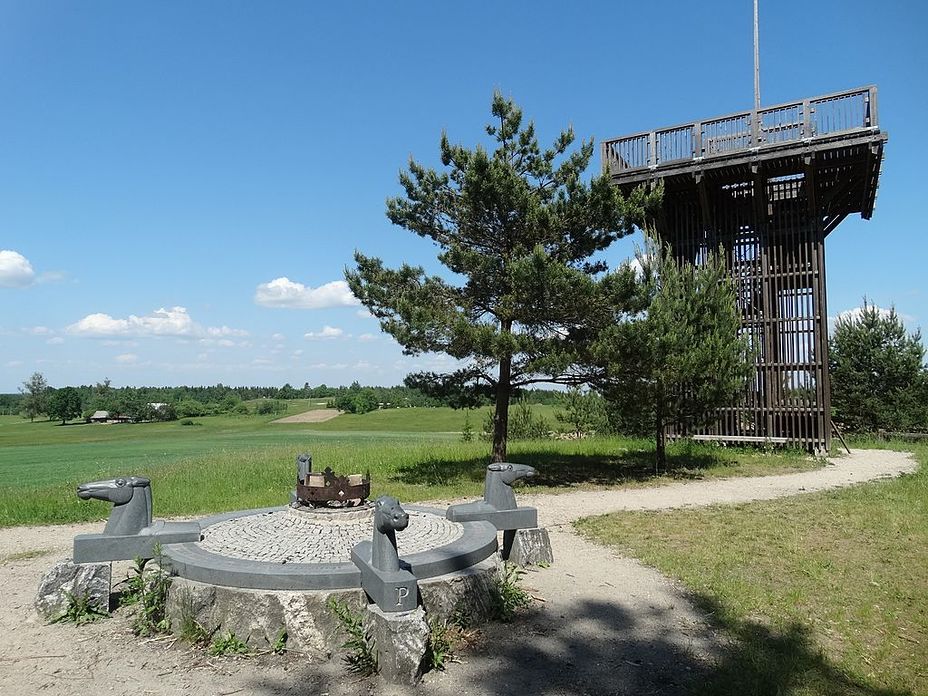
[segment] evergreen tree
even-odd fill
[[[80,393],[75,387],[64,387],[64,388],[53,391],[47,402],[47,414],[50,419],[61,420],[63,426],[66,421],[79,417],[82,412],[82,402]]]
[[[399,178],[406,195],[387,200],[387,217],[395,224],[437,244],[439,260],[461,283],[425,273],[422,267],[386,268],[380,259],[355,253],[356,268],[345,272],[351,290],[410,355],[439,351],[461,361],[463,367],[448,374],[422,373],[410,376],[406,384],[434,394],[458,393],[457,405],[469,405],[481,394],[493,397],[493,461],[503,461],[506,454],[510,399],[517,388],[540,382],[576,383],[582,379],[570,370],[576,359],[575,345],[587,324],[597,290],[597,276],[607,268],[595,255],[632,230],[656,196],[639,191],[627,200],[602,175],[586,183],[581,178],[593,154],[592,140],[568,155],[575,136],[571,128],[561,133],[550,149],[540,149],[532,122],[523,126],[522,112],[512,101],[496,93],[491,108],[495,122],[485,128],[495,148],[491,153],[478,145],[474,150],[451,144],[444,133],[439,144],[444,172],[427,168],[413,160]]]
[[[925,353],[919,330],[909,334],[894,308],[882,310],[865,299],[859,311],[838,317],[830,342],[830,370],[832,407],[835,419],[854,431],[871,432],[880,430],[903,431],[924,430],[928,425],[928,371],[924,365]]]
[[[740,314],[736,306],[734,282],[728,275],[722,255],[711,253],[698,265],[675,260],[669,250],[652,245],[650,254],[645,256],[643,286],[651,296],[646,312],[636,319],[605,327],[593,350],[604,371],[597,385],[619,411],[628,413],[626,420],[634,421],[636,412],[649,411],[652,416],[652,430],[656,437],[656,468],[666,464],[666,431],[669,425],[691,426],[703,423],[713,410],[732,403],[743,389],[753,370],[752,354],[746,337],[739,336]]]
[[[25,381],[19,390],[23,395],[21,402],[22,413],[32,421],[39,415],[46,413],[46,394],[48,387],[47,381],[42,374],[38,372],[34,372],[29,380]]]

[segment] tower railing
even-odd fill
[[[720,117],[603,141],[601,145],[603,171],[612,175],[658,167],[670,163],[678,164],[748,152],[765,148],[829,137],[854,131],[877,129],[877,91],[875,85],[749,111],[738,112]]]

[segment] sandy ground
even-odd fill
[[[69,550],[73,534],[100,529],[98,524],[0,529],[0,694],[59,694],[63,695],[138,694],[180,695],[285,694],[424,694],[438,696],[533,694],[549,696],[572,694],[681,694],[722,653],[724,641],[681,589],[655,571],[575,536],[569,523],[580,516],[629,509],[651,509],[740,502],[839,487],[913,471],[917,465],[908,454],[859,450],[819,470],[778,476],[690,482],[654,488],[523,496],[521,502],[538,506],[542,524],[549,528],[556,562],[552,567],[528,572],[523,582],[539,600],[513,624],[488,626],[477,647],[443,672],[428,673],[416,689],[388,687],[350,676],[336,660],[326,665],[305,665],[296,654],[242,659],[210,658],[169,638],[145,642],[131,635],[125,615],[79,628],[66,624],[43,625],[31,606],[41,575]],[[114,581],[125,576],[129,564],[114,564]],[[28,558],[14,556],[28,552],[39,554]]]
[[[316,423],[328,421],[344,413],[335,409],[316,409],[272,421],[272,423],[279,424],[308,423]]]

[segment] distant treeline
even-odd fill
[[[182,418],[225,413],[272,413],[286,410],[286,404],[274,403],[296,399],[324,400],[328,407],[354,413],[361,413],[384,408],[431,407],[450,405],[444,399],[424,394],[417,389],[404,386],[362,386],[357,381],[348,386],[331,387],[324,384],[313,386],[306,383],[300,388],[287,383],[280,387],[212,385],[208,386],[142,387],[114,387],[107,380],[93,385],[81,385],[73,388],[79,396],[82,414],[87,418],[97,410],[141,420]],[[521,393],[522,399],[531,404],[557,404],[563,397],[563,391],[532,389]],[[0,394],[0,414],[16,414],[24,410],[24,393]],[[50,397],[56,388],[49,385],[46,396]],[[153,412],[149,404],[165,404]],[[245,402],[259,401],[250,408]]]

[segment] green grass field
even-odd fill
[[[734,639],[729,656],[699,692],[712,695],[745,694],[884,696],[928,694],[928,446],[915,448],[921,466],[918,472],[892,481],[872,483],[837,491],[741,505],[661,512],[625,513],[587,519],[577,524],[581,532],[659,569],[689,587],[695,598]]]
[[[279,416],[217,416],[192,419],[197,425],[183,425],[183,421],[118,425],[84,424],[62,426],[47,422],[32,423],[16,417],[0,417],[0,526],[57,523],[104,518],[108,513],[105,504],[79,500],[73,492],[78,482],[138,473],[152,478],[156,515],[179,516],[285,503],[293,486],[295,455],[306,450],[313,453],[316,468],[330,466],[339,472],[372,472],[374,495],[388,492],[406,501],[480,495],[490,445],[485,441],[461,442],[459,434],[465,414],[445,408],[382,410],[359,416],[343,415],[321,424],[280,424],[271,422]],[[792,453],[771,455],[707,446],[679,445],[671,449],[668,471],[656,480],[653,474],[653,445],[646,441],[615,438],[578,441],[543,440],[510,443],[511,460],[532,464],[541,472],[529,485],[538,490],[561,491],[575,488],[656,483],[684,478],[761,474],[815,467],[818,463]],[[290,414],[309,408],[309,403],[293,403]],[[535,411],[553,421],[552,409],[540,407]],[[481,414],[471,413],[471,423],[479,430]]]

